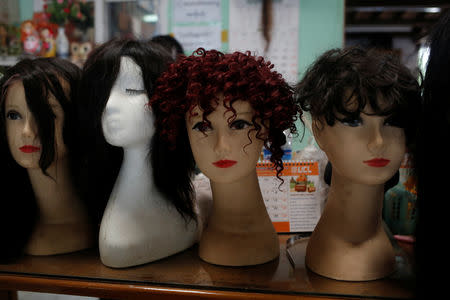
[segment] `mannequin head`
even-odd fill
[[[333,175],[336,173],[346,177],[355,183],[368,184],[382,184],[389,180],[397,172],[406,149],[413,150],[416,133],[415,118],[419,114],[421,100],[419,86],[415,78],[407,68],[401,65],[397,58],[386,53],[354,47],[341,50],[330,50],[323,54],[309,69],[303,79],[296,87],[297,98],[303,110],[310,112],[313,120],[313,130],[317,142],[327,155],[333,167]]]
[[[25,168],[41,168],[44,173],[54,161],[65,156],[67,152],[66,145],[70,136],[69,131],[73,130],[71,122],[73,107],[71,96],[73,92],[70,87],[74,86],[78,81],[80,73],[78,68],[72,64],[60,59],[37,59],[35,60],[23,60],[8,70],[2,80],[1,93],[2,133],[6,138],[12,156],[18,164]]]
[[[24,87],[22,81],[18,81],[10,84],[6,96],[4,106],[6,135],[12,156],[19,165],[25,168],[40,168],[39,164],[41,156],[41,144],[38,130],[33,113],[30,110],[27,104]],[[49,138],[54,140],[53,154],[55,158],[53,162],[66,156],[67,150],[62,137],[64,117],[64,113],[61,106],[54,96],[51,93],[48,98],[48,104],[51,108],[54,118],[54,135]]]
[[[272,70],[272,65],[261,57],[256,57],[248,53],[223,54],[215,50],[206,51],[200,47],[193,55],[181,58],[168,69],[160,78],[154,95],[150,102],[155,111],[157,131],[175,152],[184,153],[184,160],[192,162],[186,170],[189,175],[193,170],[194,158],[201,170],[212,180],[226,181],[239,178],[239,172],[247,172],[249,167],[244,165],[249,162],[254,170],[262,145],[272,151],[271,159],[279,175],[283,168],[281,157],[283,153],[281,147],[286,141],[283,130],[289,129],[295,133],[296,129],[294,123],[298,110],[292,98],[292,91],[280,74]],[[227,168],[222,167],[234,162],[224,162],[221,160],[232,160],[237,162]],[[237,170],[237,174],[229,175],[233,170]],[[220,145],[222,136],[224,144]]]
[[[147,105],[148,101],[148,97],[144,85],[141,68],[129,56],[121,56],[120,69],[115,82],[112,88],[102,116],[102,125],[103,133],[107,142],[113,146],[128,147],[139,145],[146,146],[153,135],[153,120],[150,109]]]
[[[238,100],[233,103],[234,113],[223,105],[223,96],[219,95],[219,100],[213,112],[209,114],[206,122],[203,118],[203,112],[197,105],[186,114],[186,127],[193,155],[198,167],[211,181],[228,183],[237,181],[253,171],[260,155],[264,141],[265,135],[263,130],[257,138],[256,130],[252,130],[254,127],[253,117],[255,113],[249,102]],[[257,126],[261,126],[256,119]]]
[[[84,145],[90,145],[79,149],[81,164],[79,177],[83,191],[83,194],[99,206],[99,212],[106,205],[119,172],[123,158],[123,148],[143,143],[148,149],[150,158],[149,165],[152,169],[155,178],[160,177],[161,169],[165,169],[170,163],[171,157],[159,155],[166,152],[165,146],[160,144],[158,139],[153,138],[152,112],[148,106],[148,101],[154,90],[154,84],[160,73],[164,71],[172,60],[162,47],[151,42],[146,42],[133,39],[114,39],[94,49],[90,54],[84,65],[79,96],[81,108],[78,114],[80,127],[78,140]],[[156,187],[164,194],[183,216],[194,217],[189,187],[175,190],[169,185],[162,186],[155,180]],[[170,177],[164,177],[163,181],[173,181]]]
[[[21,254],[31,234],[37,215],[37,205],[31,184],[26,169],[39,169],[47,176],[55,176],[48,172],[52,166],[65,157],[72,158],[68,154],[72,151],[74,126],[73,120],[74,104],[72,100],[74,91],[73,87],[77,86],[80,76],[80,71],[76,66],[65,60],[54,58],[38,58],[36,59],[25,59],[8,69],[0,81],[0,149],[2,167],[0,172],[3,179],[1,183],[5,208],[1,218],[1,229],[9,228],[7,232],[10,248],[2,249],[2,259],[8,259]]]

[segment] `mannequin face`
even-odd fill
[[[144,85],[140,67],[129,57],[122,57],[118,76],[112,88],[109,98],[102,116],[102,127],[105,138],[108,143],[115,146],[128,147],[135,145],[148,144],[149,140],[153,134],[153,116],[147,104],[148,98]]]
[[[313,127],[316,140],[321,148],[327,155],[333,167],[333,176],[337,175],[347,178],[350,182],[370,185],[383,184],[391,178],[398,170],[405,153],[405,135],[403,129],[392,125],[394,124],[389,116],[383,116],[369,115],[372,111],[370,106],[366,106],[359,119],[345,120],[341,120],[345,117],[336,113],[338,119],[334,125],[330,126],[324,121],[319,125],[316,120]]]
[[[13,157],[19,165],[25,168],[39,168],[39,161],[42,149],[41,142],[38,133],[38,129],[34,117],[30,111],[26,102],[24,87],[21,81],[17,81],[8,88],[7,96],[5,102],[6,133],[9,147]],[[48,100],[55,116],[55,139],[56,159],[61,158],[66,155],[67,150],[63,141],[62,130],[63,132],[64,114],[61,106],[52,94]]]
[[[242,101],[237,101],[233,103],[233,107],[236,111],[237,115],[235,119],[229,122],[229,118],[234,114],[230,111],[228,113],[223,105],[222,97],[219,97],[220,100],[214,112],[213,112],[206,117],[211,123],[203,122],[203,112],[199,107],[195,107],[192,116],[189,111],[186,116],[186,124],[191,147],[194,158],[199,168],[211,181],[219,183],[229,183],[237,181],[241,178],[255,172],[256,164],[260,155],[264,141],[256,137],[252,120],[254,113],[253,109],[248,102]]]

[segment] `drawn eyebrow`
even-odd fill
[[[248,114],[253,114],[253,112],[251,111],[247,111],[245,112],[236,112],[237,115]]]
[[[189,113],[189,118],[192,119],[197,119],[202,118],[203,114],[201,111],[200,113],[196,111],[192,111],[190,112]]]
[[[19,110],[20,108],[18,105],[14,104],[6,104],[5,106],[5,110],[8,109],[14,109]]]

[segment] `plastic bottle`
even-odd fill
[[[292,135],[289,130],[285,130],[284,133],[286,137],[286,142],[282,147],[283,152],[284,150],[284,154],[282,158],[283,161],[292,160]]]
[[[68,58],[69,56],[69,42],[67,37],[65,33],[65,28],[63,27],[59,27],[58,29],[58,33],[56,41],[56,52],[58,57],[64,58]]]

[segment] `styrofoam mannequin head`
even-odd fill
[[[237,100],[232,104],[237,116],[233,119],[233,112],[225,107],[223,103],[223,96],[219,96],[219,101],[214,112],[210,113],[207,117],[208,122],[203,120],[203,112],[197,105],[192,112],[186,113],[186,125],[193,155],[199,168],[211,181],[227,183],[237,181],[241,178],[253,172],[255,168],[261,152],[264,140],[256,137],[256,131],[254,128],[252,119],[254,115],[254,111],[249,102]]]
[[[383,184],[393,177],[398,170],[404,157],[406,146],[404,129],[396,126],[395,123],[390,116],[383,116],[373,115],[373,111],[368,104],[360,114],[359,118],[347,118],[336,112],[336,118],[337,120],[332,127],[325,122],[315,122],[313,127],[314,135],[318,144],[326,154],[333,167],[333,175],[335,174],[346,178],[350,181],[354,183],[373,185],[374,184]],[[356,101],[347,103],[348,105],[357,104]],[[379,102],[384,101],[380,97]]]
[[[9,87],[5,102],[6,133],[9,147],[14,160],[21,166],[25,168],[40,168],[39,164],[42,148],[37,125],[35,119],[26,102],[24,87],[22,81],[18,80]],[[55,117],[55,148],[56,152],[55,159],[60,158],[66,155],[67,150],[63,140],[64,111],[59,103],[51,93],[48,100]]]
[[[109,98],[102,116],[102,126],[104,137],[109,144],[122,147],[130,147],[136,145],[147,144],[154,132],[152,113],[148,105],[148,97],[144,85],[141,68],[128,56],[121,57],[120,70],[117,78],[111,90]]]

